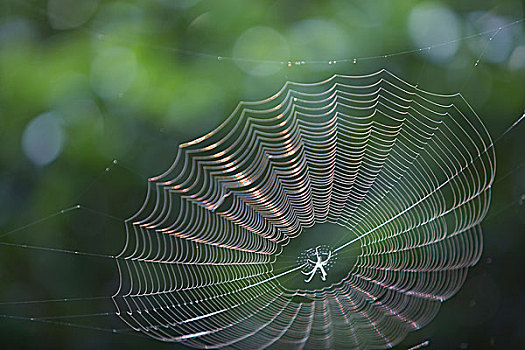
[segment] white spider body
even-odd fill
[[[316,251],[316,253],[317,261],[315,261],[308,259],[308,261],[313,267],[311,271],[307,272],[301,271],[301,272],[306,275],[310,277],[304,281],[308,284],[313,278],[318,270],[321,272],[321,278],[324,282],[326,279],[327,274],[325,268],[325,267],[328,263],[331,257],[331,252],[328,253],[328,257],[324,260],[323,261],[321,254],[319,253],[319,249],[317,246]]]

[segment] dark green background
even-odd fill
[[[163,0],[139,1],[54,0],[50,1],[1,0],[0,13],[0,235],[79,203],[96,211],[74,210],[1,238],[2,241],[107,254],[118,254],[125,236],[123,222],[102,214],[124,219],[136,212],[144,199],[147,178],[159,174],[172,163],[178,144],[205,134],[224,120],[240,100],[260,100],[277,91],[286,80],[314,82],[335,74],[364,74],[384,68],[430,92],[463,94],[496,138],[523,113],[525,102],[525,36],[522,22],[502,30],[490,41],[491,33],[459,41],[453,55],[438,63],[422,51],[380,58],[341,62],[341,58],[361,58],[402,52],[441,43],[445,32],[456,25],[461,38],[525,18],[523,2],[466,0],[445,2],[391,1],[232,1]],[[525,191],[525,126],[521,124],[497,143],[497,174],[491,209],[483,225],[485,244],[482,260],[472,269],[462,290],[444,305],[431,325],[408,336],[399,348],[407,348],[429,339],[433,348],[519,348],[525,341],[524,237]],[[111,259],[84,257],[0,245],[0,302],[112,295],[117,285],[115,265]],[[0,318],[0,348],[178,348],[146,338],[19,320]],[[34,118],[50,111],[60,120],[63,139],[60,155],[52,162],[40,167],[29,160],[22,147],[23,132]],[[110,299],[78,302],[17,305],[0,305],[0,314],[29,317],[114,312]],[[105,316],[64,320],[104,328],[124,328],[116,318]],[[279,32],[273,40],[238,39],[250,28],[260,26]],[[439,23],[410,30],[412,17],[424,8]],[[295,65],[247,62],[241,59],[324,61],[316,64]],[[413,37],[420,31],[428,36],[424,46]],[[451,43],[431,50],[444,51],[457,44]],[[440,16],[444,9],[452,18]]]

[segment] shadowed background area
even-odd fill
[[[525,39],[524,24],[525,8],[521,1],[331,1],[319,2],[289,1],[241,1],[157,0],[148,2],[88,0],[1,0],[0,11],[0,241],[19,245],[0,247],[0,315],[31,317],[100,314],[88,317],[48,319],[111,330],[127,328],[115,316],[111,298],[119,284],[114,259],[23,248],[21,244],[108,255],[119,254],[125,239],[123,220],[137,211],[144,200],[147,178],[158,175],[171,165],[179,144],[203,135],[223,121],[241,100],[260,100],[278,91],[286,81],[314,82],[338,74],[359,75],[384,68],[425,90],[447,94],[461,91],[495,139],[525,112]],[[520,276],[524,273],[525,155],[525,125],[519,125],[496,144],[497,172],[492,205],[484,224],[484,254],[478,265],[470,270],[467,281],[458,294],[444,304],[432,324],[410,335],[398,346],[405,349],[429,340],[431,348],[515,348],[524,343],[525,284]],[[1,317],[0,322],[0,344],[7,348],[181,348],[175,344],[165,344],[144,337]],[[101,299],[29,304],[1,304],[5,302],[94,297]],[[47,220],[16,230],[51,215]]]

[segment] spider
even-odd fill
[[[328,254],[328,257],[324,260],[323,260],[321,255],[319,252],[319,247],[316,247],[316,250],[317,262],[316,262],[312,260],[308,259],[308,262],[313,265],[314,265],[311,271],[307,272],[301,271],[304,275],[309,275],[309,278],[304,281],[308,284],[312,279],[313,277],[316,273],[318,269],[321,271],[321,278],[324,282],[326,280],[326,276],[327,274],[325,269],[324,268],[327,264],[329,261],[331,257],[331,250]]]

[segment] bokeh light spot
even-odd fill
[[[39,35],[33,23],[25,19],[15,18],[9,18],[5,20],[0,25],[0,45],[9,44],[14,44],[12,43],[20,44],[21,42],[30,41],[34,39]]]
[[[98,0],[77,0],[73,1],[67,0],[48,0],[47,5],[47,17],[52,27],[59,30],[70,29],[80,26],[90,19],[95,12],[98,6]]]
[[[501,63],[505,61],[512,52],[514,39],[513,39],[511,30],[500,30],[500,28],[511,21],[510,19],[497,16],[487,12],[481,11],[477,11],[470,14],[468,18],[471,28],[470,33],[488,32],[484,35],[480,36],[475,40],[467,41],[468,46],[475,56],[481,56],[481,60],[494,63]]]
[[[425,48],[443,43],[447,43],[446,45],[438,46],[428,50],[422,50],[422,53],[426,58],[435,63],[444,63],[450,61],[455,55],[459,48],[459,41],[452,42],[459,39],[461,35],[460,24],[458,17],[453,11],[441,4],[432,2],[424,2],[415,7],[410,13],[408,20],[408,34],[415,47],[420,48]]]
[[[62,148],[64,139],[64,135],[61,118],[54,112],[47,112],[36,117],[28,124],[24,131],[22,139],[22,145],[24,153],[35,165],[44,166],[54,161],[60,155]]]
[[[509,59],[508,65],[509,69],[514,70],[518,70],[524,68],[525,68],[525,46],[518,46],[513,52]]]
[[[351,36],[346,33],[344,29],[334,22],[318,19],[308,19],[297,23],[291,29],[289,33],[289,40],[293,45],[293,51],[294,57],[299,57],[311,60],[330,58],[335,60],[346,57],[349,53],[349,49],[354,46]]]
[[[242,34],[237,40],[234,46],[233,53],[233,57],[238,60],[236,62],[241,69],[250,74],[258,76],[265,76],[273,74],[279,71],[282,67],[279,63],[271,62],[262,62],[258,60],[286,60],[289,56],[289,47],[284,37],[274,29],[268,27],[258,26],[249,29]]]
[[[113,47],[102,51],[94,60],[91,67],[91,85],[98,95],[106,99],[114,99],[121,96],[128,90],[134,81],[137,71],[137,63],[135,55],[130,49],[122,47]]]

